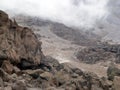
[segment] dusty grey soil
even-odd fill
[[[39,27],[35,27],[38,29],[38,31],[36,31],[34,32],[38,34],[39,33],[40,33],[42,37],[41,36],[42,46],[42,50],[45,55],[49,55],[58,60],[60,60],[58,61],[62,63],[65,62],[70,63],[72,66],[77,67],[83,70],[84,71],[88,71],[96,73],[98,76],[103,77],[101,76],[106,76],[107,67],[108,67],[110,62],[105,62],[107,63],[102,62],[95,64],[86,64],[78,61],[75,56],[74,54],[77,50],[79,48],[84,49],[82,48],[86,48],[85,47],[74,44],[71,44],[71,42],[63,39],[57,36],[50,31],[50,27],[49,26],[47,27],[40,27],[40,30],[39,29]]]

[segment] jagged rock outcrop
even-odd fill
[[[36,36],[30,29],[26,27],[22,27],[17,24],[15,20],[13,21],[9,19],[8,15],[4,12],[0,10],[0,65],[2,65],[3,61],[6,60],[13,64],[13,65],[17,65],[22,68],[26,68],[32,66],[40,64],[41,59],[43,55],[41,49],[41,42],[38,41],[40,40],[37,40]]]

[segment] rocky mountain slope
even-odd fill
[[[83,48],[96,47],[97,47],[98,43],[101,43],[99,42],[98,42],[100,38],[94,34],[93,34],[89,32],[84,32],[80,30],[74,28],[68,27],[62,24],[41,19],[37,17],[33,17],[22,15],[17,15],[14,17],[18,23],[24,26],[28,26],[28,27],[32,28],[33,32],[36,34],[40,41],[42,41],[42,50],[45,55],[48,55],[58,60],[60,63],[67,62],[71,63],[72,65],[77,67],[85,71],[91,71],[98,75],[98,76],[102,77],[107,75],[107,68],[109,68],[104,66],[109,66],[110,60],[106,60],[109,62],[104,63],[105,60],[100,60],[103,58],[98,58],[100,59],[99,62],[93,65],[87,64],[83,62],[80,61],[82,61],[81,58],[75,57],[80,54],[82,54],[78,52],[85,49]],[[84,53],[83,57],[87,56],[87,53]],[[93,54],[92,57],[94,58],[97,56]],[[86,57],[85,59],[90,62]],[[101,53],[104,54],[104,51]],[[102,56],[97,55],[100,57]],[[95,51],[94,53],[96,53]],[[107,65],[104,65],[105,64]],[[97,69],[94,69],[95,68]]]
[[[119,75],[120,77],[119,69],[113,64],[108,68],[107,72],[108,78],[106,77],[99,78],[95,73],[83,71],[78,68],[74,67],[69,63],[64,63],[60,64],[57,60],[49,56],[44,56],[41,50],[41,42],[39,42],[36,35],[30,29],[26,27],[22,27],[17,24],[15,20],[13,21],[9,19],[7,14],[5,12],[1,11],[0,12],[0,40],[1,38],[0,47],[0,90],[119,90],[120,84],[119,86],[120,79]]]
[[[23,25],[32,26],[30,27],[34,26],[41,27],[42,29],[43,25],[45,27],[50,27],[50,31],[54,34],[61,38],[66,40],[71,41],[71,43],[77,44],[83,46],[87,46],[88,44],[88,46],[92,45],[96,43],[96,41],[100,39],[100,37],[90,32],[86,31],[87,32],[82,31],[82,29],[80,30],[76,28],[72,27],[69,27],[61,23],[53,22],[48,20],[40,19],[39,17],[35,17],[23,15],[17,15],[12,18],[16,18],[17,22]]]

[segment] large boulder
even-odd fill
[[[49,71],[54,72],[58,71],[63,68],[61,64],[55,59],[50,56],[45,56],[47,57],[43,57],[45,58],[41,60],[41,64],[39,66],[40,68],[46,71]]]
[[[22,27],[17,24],[15,20],[13,21],[9,19],[7,14],[2,11],[0,11],[0,65],[2,65],[3,61],[6,60],[10,60],[11,63],[15,65],[17,65],[21,68],[23,69],[28,68],[32,66],[40,64],[40,62],[42,58],[43,55],[41,49],[41,41],[40,43],[36,36],[32,31],[32,30],[26,27]]]
[[[9,61],[5,60],[2,65],[1,68],[6,72],[9,74],[13,74],[12,73],[14,69],[14,68],[12,64],[11,65]]]
[[[2,80],[5,81],[9,81],[10,80],[10,76],[2,69],[0,67],[0,78],[4,79]]]
[[[24,82],[22,81],[18,81],[14,83],[12,87],[12,90],[27,90],[27,88]]]

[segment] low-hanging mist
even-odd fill
[[[108,0],[0,0],[0,9],[7,11],[14,12],[16,14],[27,14],[33,16],[37,16],[43,19],[46,19],[51,20],[57,22],[64,23],[66,25],[70,26],[81,27],[86,28],[94,26],[97,23],[95,22],[105,18],[108,14],[108,7],[107,9]]]

